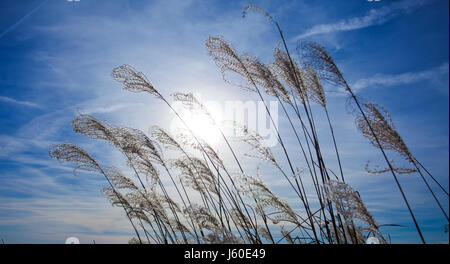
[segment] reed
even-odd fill
[[[381,151],[388,167],[371,169],[367,163],[366,171],[370,173],[391,173],[406,204],[421,240],[426,242],[397,175],[418,173],[430,193],[448,221],[448,216],[426,178],[430,177],[448,196],[448,193],[436,179],[410,152],[396,130],[387,112],[375,104],[369,103],[362,104],[360,98],[355,95],[332,58],[321,46],[315,43],[304,43],[297,47],[299,58],[294,60],[289,50],[280,27],[270,14],[256,6],[247,6],[243,12],[244,17],[250,9],[263,13],[279,32],[283,49],[278,45],[274,48],[273,61],[265,63],[256,57],[246,53],[240,54],[222,37],[209,37],[205,44],[208,52],[220,70],[225,81],[254,94],[256,98],[264,103],[265,111],[275,128],[275,122],[268,108],[268,98],[275,98],[282,107],[284,117],[288,121],[292,137],[296,140],[297,147],[288,149],[285,143],[287,139],[276,128],[277,139],[282,151],[282,156],[276,156],[256,131],[252,131],[242,124],[233,123],[234,130],[239,131],[239,136],[226,136],[221,127],[200,100],[190,93],[174,93],[171,100],[152,84],[145,75],[129,65],[122,65],[112,70],[112,77],[123,85],[123,89],[135,93],[146,93],[163,102],[176,115],[188,133],[184,135],[172,135],[163,128],[154,126],[148,135],[138,129],[109,124],[89,115],[81,114],[72,121],[73,131],[90,139],[105,141],[122,153],[132,173],[125,174],[115,167],[104,167],[86,151],[74,144],[61,144],[50,147],[50,157],[75,164],[74,173],[80,170],[96,173],[104,177],[108,185],[102,191],[113,206],[122,207],[136,235],[129,243],[269,243],[362,244],[370,236],[376,236],[382,244],[388,242],[377,223],[359,195],[345,180],[345,165],[340,157],[338,143],[327,107],[326,93],[323,88],[323,81],[344,89],[348,92],[356,123],[363,136],[369,139],[370,143]],[[181,102],[187,111],[205,114],[218,130],[239,171],[232,171],[228,160],[224,160],[218,152],[195,133],[192,127],[173,106],[173,101]],[[252,174],[245,166],[244,157],[238,156],[234,140],[247,145],[252,150],[245,155],[257,158],[273,167],[275,175],[286,181],[298,201],[290,204],[264,184],[259,169]],[[327,133],[333,143],[335,155],[331,157],[323,157],[318,133]],[[316,126],[316,118],[311,104],[318,104],[325,115],[330,131],[319,131]],[[395,167],[387,155],[387,151],[395,151],[413,166],[408,168]],[[338,175],[331,169],[327,160],[336,158],[339,171]],[[237,76],[238,83],[231,83],[230,74]],[[169,151],[175,159],[166,158]],[[306,167],[307,171],[300,171],[297,167]],[[175,196],[168,191],[169,187],[174,190]]]

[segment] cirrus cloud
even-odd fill
[[[406,0],[399,2],[395,2],[387,6],[376,9],[371,9],[366,15],[359,17],[355,17],[342,20],[336,23],[316,25],[305,32],[293,38],[292,41],[296,41],[314,35],[345,31],[349,31],[369,27],[375,25],[380,25],[404,13],[407,13],[417,9],[420,7],[430,3],[430,0]]]

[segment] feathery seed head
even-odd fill
[[[280,49],[278,44],[274,50],[275,63],[274,62],[276,74],[282,78],[287,86],[291,89],[291,91],[295,92],[299,98],[303,100],[306,95],[306,91],[307,87],[305,85],[302,74],[301,70],[298,64],[294,61],[291,62],[288,55]],[[294,70],[292,67],[293,64]]]
[[[306,90],[309,98],[323,107],[326,107],[326,101],[325,94],[324,90],[317,73],[313,68],[309,67],[304,67],[302,70],[304,78],[304,83],[307,88]]]
[[[147,78],[142,72],[138,72],[136,69],[129,65],[124,65],[114,68],[112,72],[112,76],[115,80],[124,84],[123,89],[136,93],[141,92],[147,92],[157,97],[158,98],[163,99],[159,92],[155,89],[151,83]]]
[[[396,130],[396,129],[388,112],[383,108],[375,104],[369,103],[365,103],[364,107],[366,111],[366,117],[368,121],[361,115],[356,118],[357,126],[364,136],[369,139],[372,145],[376,147],[380,147],[379,146],[376,140],[377,138],[383,149],[390,150],[394,150],[402,156],[408,161],[414,164],[414,160],[412,155],[404,142]],[[372,131],[376,134],[376,139],[372,132]]]
[[[55,158],[61,161],[66,161],[75,163],[76,165],[73,171],[74,175],[77,175],[77,170],[80,169],[87,171],[101,172],[102,170],[100,166],[97,161],[93,158],[84,150],[80,147],[72,144],[65,143],[63,144],[52,145],[49,150],[49,155],[51,158]]]
[[[326,52],[325,48],[316,43],[312,42],[303,42],[298,48],[298,50],[301,55],[302,60],[308,65],[312,67],[317,70],[321,78],[335,85],[343,87],[347,89],[347,84],[342,74],[331,56]]]
[[[213,59],[216,64],[220,69],[224,80],[227,82],[242,88],[249,91],[256,92],[256,89],[251,85],[253,81],[244,64],[243,59],[246,55],[239,56],[232,46],[221,37],[209,37],[205,44],[207,48],[209,54]],[[227,73],[232,73],[236,74],[240,76],[244,79],[244,82],[239,84],[232,83],[226,76]]]
[[[273,18],[272,17],[268,12],[261,8],[253,5],[249,5],[243,8],[242,14],[243,18],[245,18],[248,12],[248,10],[252,10],[263,13],[269,20],[269,21],[274,22]]]

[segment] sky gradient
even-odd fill
[[[448,190],[449,176],[449,27],[448,0],[410,0],[369,2],[364,0],[338,1],[329,0],[311,1],[231,1],[167,0],[155,1],[107,0],[70,2],[63,0],[0,1],[0,237],[8,243],[63,243],[68,236],[77,236],[82,243],[126,243],[134,234],[121,210],[112,208],[100,191],[106,182],[97,175],[85,173],[73,177],[72,165],[59,163],[47,157],[50,144],[68,142],[77,143],[106,164],[126,167],[123,159],[106,144],[90,141],[72,131],[70,121],[79,113],[91,114],[102,120],[147,131],[153,125],[168,127],[174,117],[164,105],[149,96],[125,92],[111,77],[112,68],[128,63],[143,72],[165,96],[178,91],[201,93],[203,100],[256,100],[255,96],[225,83],[204,45],[208,36],[222,35],[240,52],[249,52],[267,62],[272,60],[273,49],[279,41],[279,35],[263,15],[252,12],[244,19],[240,14],[247,4],[257,5],[271,13],[281,25],[291,51],[302,41],[315,41],[326,47],[355,91],[366,99],[384,106],[391,114],[397,129],[412,152]],[[348,183],[357,190],[379,224],[398,224],[406,227],[386,227],[382,231],[389,234],[393,243],[416,243],[420,242],[392,178],[388,175],[369,175],[364,172],[365,163],[369,160],[375,164],[382,164],[382,157],[357,130],[351,115],[345,111],[346,98],[341,91],[326,86],[329,112],[332,117]],[[417,175],[401,175],[400,180],[404,186],[428,243],[448,243],[448,234],[444,233],[445,221]],[[269,173],[264,179],[277,193],[285,193],[287,186]],[[328,135],[323,133],[324,155],[329,157],[331,166],[336,165]],[[318,113],[318,127],[327,130],[326,120]],[[449,200],[435,188],[448,213]],[[288,124],[280,119],[280,132],[289,134]],[[282,198],[295,203],[294,197],[287,194]],[[249,167],[256,167],[257,161],[248,160]],[[222,151],[226,161],[230,154]]]

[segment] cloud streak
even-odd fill
[[[28,13],[20,19],[14,24],[1,33],[0,34],[0,39],[8,33],[16,28],[22,23],[29,17],[41,8],[48,0],[44,0],[43,2],[33,9]]]
[[[353,89],[358,90],[373,86],[387,86],[402,85],[414,83],[422,81],[440,79],[443,75],[448,74],[449,68],[449,63],[448,62],[441,64],[441,66],[430,69],[424,71],[416,72],[408,72],[396,75],[377,74],[373,77],[360,79],[353,84]]]
[[[0,101],[3,102],[10,103],[14,104],[21,105],[34,108],[41,108],[41,106],[35,103],[34,103],[27,101],[22,101],[18,100],[8,97],[4,96],[0,96]]]
[[[430,0],[406,0],[399,2],[395,2],[387,6],[376,9],[371,9],[366,15],[359,17],[355,17],[343,20],[336,23],[316,25],[305,32],[293,38],[292,41],[296,41],[311,36],[321,34],[355,30],[368,27],[375,25],[380,25],[389,21],[402,14],[410,12],[431,2]]]

